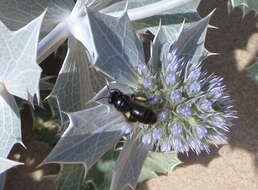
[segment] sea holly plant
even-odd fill
[[[96,54],[90,32],[89,22],[87,14],[86,7],[95,10],[107,13],[114,16],[120,16],[127,5],[128,9],[128,14],[130,19],[136,26],[139,21],[142,31],[150,27],[150,20],[156,21],[151,24],[152,27],[158,27],[160,20],[165,24],[166,23],[171,26],[167,31],[170,35],[171,41],[175,39],[178,27],[184,20],[189,24],[199,19],[198,14],[196,10],[200,0],[148,0],[144,1],[140,0],[130,0],[126,1],[114,0],[80,0],[76,1],[66,0],[26,0],[22,1],[10,0],[2,0],[0,3],[0,19],[10,30],[17,30],[33,20],[43,11],[47,8],[47,11],[43,21],[40,33],[40,41],[38,45],[37,56],[37,62],[40,63],[68,39],[68,50],[67,55],[53,90],[48,98],[56,98],[61,112],[62,123],[66,126],[68,120],[63,112],[71,112],[80,110],[91,106],[90,104],[86,104],[96,93],[103,85],[103,78],[101,73],[97,73],[95,67],[92,67]],[[148,20],[143,20],[147,18],[151,18]]]
[[[158,29],[160,21],[162,21],[162,26],[167,30],[165,30],[168,40],[173,41],[175,40],[176,36],[178,33],[178,31],[181,26],[182,22],[184,22],[185,26],[190,24],[195,21],[199,21],[200,17],[197,11],[197,8],[200,2],[199,0],[195,0],[191,1],[189,1],[183,6],[179,5],[185,2],[181,0],[180,4],[175,1],[173,2],[176,7],[178,8],[174,9],[168,9],[160,14],[138,20],[138,18],[136,22],[132,22],[137,32],[145,32],[146,28],[154,33],[156,33]],[[124,7],[125,7],[127,2],[125,1],[120,1],[102,10],[105,13],[112,13],[112,11],[117,10],[123,11]],[[140,6],[151,2],[151,0],[143,0],[141,1],[128,1],[128,8],[136,8]],[[164,7],[168,6],[165,4],[173,1],[167,1],[163,4]],[[146,14],[149,14],[148,13],[146,10]],[[148,7],[145,9],[148,10]]]
[[[71,42],[68,45],[68,52],[54,89],[48,98],[55,98],[60,106],[61,111],[68,112],[76,111],[90,106],[84,103],[92,98],[103,85],[103,77],[96,75],[95,68],[90,67],[90,63],[94,62],[95,51],[89,29],[89,22],[87,14],[86,7],[106,13],[110,15],[117,16],[121,15],[126,6],[128,7],[128,13],[130,21],[134,21],[135,24],[140,23],[145,25],[140,29],[145,29],[149,25],[149,21],[143,19],[148,18],[156,21],[150,25],[158,27],[160,19],[161,20],[171,26],[168,31],[171,38],[175,39],[175,31],[185,18],[187,23],[191,23],[199,18],[196,8],[201,0],[130,0],[126,1],[114,0],[79,0],[75,2],[70,0],[28,0],[24,1],[6,0],[0,1],[0,18],[10,29],[17,29],[30,21],[46,8],[48,10],[44,19],[41,31],[41,40],[39,44],[37,60],[40,64],[50,53],[54,51],[67,39]],[[64,114],[61,114],[63,123],[67,121]],[[79,64],[86,61],[85,65]],[[80,84],[86,84],[83,88]],[[160,13],[161,17],[157,17]],[[24,6],[26,4],[31,6]],[[64,89],[71,89],[70,91]],[[79,54],[80,56],[74,56]]]
[[[193,151],[198,154],[203,151],[209,152],[209,144],[219,144],[226,143],[226,133],[231,125],[231,120],[235,117],[235,113],[232,109],[231,100],[220,77],[213,74],[209,75],[202,70],[202,61],[209,53],[204,47],[204,40],[211,14],[188,27],[182,26],[180,32],[175,41],[171,43],[161,25],[160,26],[151,47],[151,56],[149,62],[145,63],[143,49],[130,24],[127,11],[117,18],[88,9],[87,13],[96,56],[94,60],[94,66],[113,81],[98,92],[92,101],[96,101],[99,105],[80,111],[67,114],[70,122],[68,127],[55,147],[43,163],[79,163],[83,164],[87,172],[105,153],[111,149],[123,138],[124,144],[114,167],[110,190],[118,190],[128,187],[135,188],[142,168],[149,151],[154,151],[166,153],[172,151],[186,153]],[[123,114],[107,101],[110,94],[110,89],[117,89],[126,94],[132,94],[145,97],[149,100],[145,105],[157,113],[158,121],[153,124],[144,124],[140,122],[129,122]]]
[[[35,95],[39,103],[39,84],[41,69],[36,62],[37,45],[38,43],[39,33],[44,13],[42,15],[36,18],[31,22],[20,29],[16,31],[11,31],[0,21],[0,61],[1,65],[0,84],[0,116],[1,120],[0,125],[0,150],[1,168],[1,173],[10,167],[18,164],[18,163],[5,159],[8,155],[14,144],[18,143],[22,144],[21,129],[21,124],[19,110],[14,95],[33,104]],[[0,177],[1,184],[5,184],[2,181],[4,177],[2,174]]]

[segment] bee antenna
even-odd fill
[[[106,83],[106,84],[109,94],[111,92],[109,82],[105,77]]]
[[[98,101],[105,98],[110,98],[108,97],[102,97],[97,99],[94,101]]]

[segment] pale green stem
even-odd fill
[[[6,90],[4,83],[0,82],[0,95],[3,94]]]
[[[63,22],[59,24],[56,27],[44,37],[39,43],[37,54],[37,62],[40,63],[45,59],[61,45],[67,38],[70,34],[69,28],[67,22]],[[141,7],[130,9],[128,10],[128,14],[131,21],[139,20],[142,19],[156,15],[169,10],[177,8],[183,5],[192,1],[194,0],[163,0],[158,2],[146,5]],[[115,16],[120,16],[122,12],[123,11],[118,11],[120,12],[116,12],[110,13],[110,15]]]
[[[189,3],[194,0],[163,0],[161,1],[160,1],[143,6],[131,9],[128,9],[128,15],[131,21],[134,21],[157,15],[166,11],[180,7],[186,4],[187,3]],[[112,16],[117,16],[121,15],[123,11],[118,11],[120,12],[115,12],[108,14]]]
[[[69,35],[70,34],[69,29],[67,22],[61,22],[39,42],[37,53],[37,63],[39,64],[45,59],[53,52],[66,40]]]

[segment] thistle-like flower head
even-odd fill
[[[156,150],[164,152],[171,151],[182,152],[195,151],[197,154],[203,151],[209,152],[208,144],[212,143],[216,145],[226,142],[226,138],[225,133],[228,132],[231,125],[231,120],[235,117],[235,113],[232,109],[232,102],[220,77],[213,75],[209,75],[201,70],[201,63],[188,62],[176,55],[176,51],[172,51],[167,53],[165,58],[161,62],[161,67],[159,71],[154,73],[146,66],[142,66],[142,63],[139,64],[138,71],[143,77],[144,81],[139,89],[135,93],[140,95],[144,94],[150,101],[147,106],[154,110],[158,115],[158,121],[152,125],[143,125],[142,138],[142,142],[146,144],[151,144]]]

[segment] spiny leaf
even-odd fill
[[[67,129],[64,133],[59,141],[52,151],[45,160],[44,163],[83,163],[86,169],[91,168],[94,163],[106,152],[114,146],[120,139],[123,133],[123,129],[130,127],[121,113],[117,112],[114,108],[109,108],[105,105],[101,105],[85,110],[68,114],[70,121],[69,127]]]
[[[11,94],[32,102],[32,98],[36,95],[39,102],[39,84],[41,69],[36,62],[37,44],[38,42],[39,32],[44,14],[41,15],[41,16],[35,19],[27,25],[17,31],[12,32],[4,26],[4,24],[0,23],[0,68],[2,72],[0,74],[0,80],[5,86],[8,92]]]
[[[118,155],[118,151],[109,151],[99,160],[98,161],[90,170],[87,177],[87,183],[92,184],[97,188],[94,189],[98,190],[101,190],[108,189],[108,187],[110,187],[112,177],[111,173],[119,154]]]
[[[88,19],[86,7],[89,5],[87,5],[88,1],[86,0],[78,0],[75,5],[69,17],[70,17],[70,22],[66,22],[70,24],[67,25],[68,28],[69,26],[69,30],[74,37],[75,38],[83,44],[91,56],[94,57],[94,48],[92,36],[90,34],[89,20]]]
[[[105,81],[101,74],[102,73],[97,73],[93,67],[90,67],[89,56],[84,46],[78,41],[74,38],[70,37],[68,41],[68,51],[62,67],[59,74],[56,82],[54,88],[49,96],[56,98],[60,110],[64,112],[73,112],[85,109],[92,104],[87,104],[90,99],[95,96],[98,91],[104,85]],[[65,123],[65,116],[66,115],[62,114],[62,119]]]
[[[104,77],[102,73],[97,73],[92,65],[90,56],[88,55],[92,53],[92,43],[90,43],[89,35],[86,30],[85,36],[80,34],[82,34],[78,28],[72,31],[73,34],[82,44],[71,37],[68,44],[68,52],[62,68],[60,72],[55,86],[50,96],[56,98],[60,107],[60,110],[66,112],[72,112],[87,108],[86,102],[103,86]],[[93,35],[96,42],[97,51],[99,55],[95,64],[97,69],[102,69],[106,73],[121,77],[129,72],[130,70],[138,77],[132,66],[125,60],[130,58],[131,64],[137,64],[137,60],[143,60],[143,52],[142,47],[131,28],[130,27],[128,17],[125,15],[119,19],[88,11],[92,27]],[[72,14],[77,14],[80,10],[79,1],[74,8]],[[81,22],[85,28],[89,27],[87,24],[87,17],[86,18],[82,17],[81,19],[86,19]],[[119,67],[113,66],[117,62],[121,63],[122,72],[118,72]],[[112,27],[113,33],[107,33],[106,28]],[[87,53],[86,46],[91,52]],[[120,28],[118,32],[114,32],[118,28]],[[102,36],[107,40],[101,40]],[[120,44],[123,44],[120,48]],[[65,122],[64,117],[63,120]]]
[[[139,178],[139,182],[143,182],[145,180],[153,178],[158,176],[158,174],[165,174],[171,171],[182,162],[177,158],[177,154],[175,152],[171,153],[163,153],[153,152],[149,152],[149,154],[145,161],[142,169],[141,174]]]
[[[6,158],[8,155],[14,144],[18,143],[22,144],[21,129],[20,115],[19,110],[15,101],[14,97],[8,93],[4,85],[0,83],[1,92],[0,95],[0,157]]]
[[[143,79],[137,74],[136,69],[137,64],[144,61],[144,56],[142,44],[140,42],[137,38],[132,28],[128,17],[126,13],[118,18],[109,16],[89,10],[88,11],[88,15],[92,34],[97,55],[94,61],[95,66],[113,79],[117,80],[122,83],[126,84],[133,87],[137,87],[137,84]]]
[[[128,9],[141,7],[142,6],[157,2],[162,1],[160,0],[128,0],[126,1],[119,1],[115,3],[114,3],[107,7],[101,10],[101,12],[106,13],[110,13],[114,12],[123,11],[127,4],[128,8]]]
[[[186,62],[190,61],[192,63],[198,63],[202,61],[208,56],[208,52],[204,46],[206,34],[207,32],[209,22],[213,13],[212,11],[209,15],[197,22],[191,25],[186,27],[184,26],[179,35],[175,43],[171,45],[170,51],[174,51],[178,55],[179,59],[183,57]]]
[[[177,158],[177,154],[175,152],[167,153],[149,152],[147,157],[144,162],[143,168],[141,169],[140,176],[138,179],[138,182],[142,182],[145,180],[150,179],[154,177],[156,177],[160,174],[166,174],[171,171],[182,162]],[[111,176],[110,174],[111,170],[115,165],[115,161],[117,160],[118,156],[117,152],[108,152],[102,157],[90,171],[88,177],[96,186],[97,190],[101,190],[106,189],[108,188],[111,182]]]
[[[0,189],[3,190],[4,190],[6,177],[6,172],[4,172],[2,173],[3,170],[7,170],[11,168],[19,165],[23,165],[23,163],[13,161],[8,159],[0,158]]]
[[[44,13],[42,15],[17,31],[11,31],[0,21],[0,70],[1,70],[0,77],[0,143],[0,155],[2,158],[6,158],[15,143],[22,143],[21,136],[21,127],[19,110],[13,96],[14,95],[29,101],[32,103],[34,95],[36,94],[39,101],[39,82],[41,71],[40,67],[36,63],[36,52],[40,28]],[[1,184],[0,188],[2,189],[4,185],[5,174],[1,174],[0,177]]]
[[[99,10],[104,8],[110,5],[112,6],[113,3],[121,1],[119,0],[79,0],[81,1],[88,7],[95,10]]]
[[[9,169],[15,166],[23,164],[23,163],[13,161],[8,159],[2,158],[0,156],[0,174]]]
[[[145,19],[134,21],[134,25],[138,32],[143,32],[148,29],[153,33],[157,33],[159,27],[160,21],[165,30],[164,31],[171,42],[175,40],[179,32],[182,22],[185,22],[186,25],[190,25],[192,23],[198,21],[200,17],[197,11],[197,8],[201,0],[184,0],[186,1],[178,0],[173,0],[173,2],[176,7],[170,10],[154,16]],[[148,5],[154,3],[158,3],[162,4],[162,1],[158,0],[128,0],[128,9],[135,8],[139,8],[145,5]],[[121,1],[110,6],[100,11],[107,13],[110,13],[116,11],[122,11],[126,5],[126,1]],[[178,7],[178,3],[182,4]]]
[[[201,18],[200,17],[197,11],[197,8],[200,2],[200,0],[187,0],[189,1],[185,1],[185,3],[180,6],[165,12],[159,15],[154,16],[149,18],[137,21],[137,28],[141,29],[142,30],[147,27],[153,32],[156,32],[158,28],[160,22],[161,22],[163,27],[165,28],[167,32],[167,36],[170,36],[170,41],[173,41],[176,37],[181,26],[182,22],[183,22],[187,25],[189,25],[199,20]]]
[[[150,59],[147,65],[152,68],[151,69],[152,74],[154,74],[160,71],[161,67],[161,55],[162,47],[167,43],[168,43],[166,36],[163,29],[161,25],[160,25],[156,35],[155,36],[155,37],[152,44],[151,45],[151,52]]]
[[[138,178],[140,174],[144,161],[148,154],[148,149],[150,148],[141,142],[141,138],[137,137],[133,137],[133,138],[127,141],[119,155],[118,159],[114,168],[112,180],[111,185],[111,190],[122,190],[127,187],[129,187],[135,189],[136,186],[138,181]]]
[[[84,183],[85,171],[83,166],[82,165],[66,164],[68,165],[63,165],[61,170],[56,179],[54,179],[55,182],[58,190],[82,190],[82,187]]]
[[[0,18],[11,30],[16,30],[24,26],[29,22],[34,19],[42,12],[47,8],[48,10],[42,26],[42,31],[48,32],[58,23],[65,19],[64,18],[70,14],[70,12],[74,5],[74,2],[71,0],[24,0],[20,1],[14,0],[0,0]]]
[[[10,31],[0,22],[0,68],[2,72],[0,73],[1,103],[1,115],[0,130],[2,135],[1,140],[1,150],[2,148],[1,155],[6,157],[15,142],[21,143],[20,120],[19,111],[15,102],[13,95],[17,96],[23,99],[31,101],[31,98],[36,94],[39,100],[38,88],[41,71],[40,67],[36,63],[36,50],[40,27],[44,14],[40,16],[27,25],[19,30],[14,32]]]
[[[243,16],[245,16],[249,11],[254,10],[257,12],[258,12],[258,1],[256,0],[229,0],[228,3],[229,12],[231,12],[235,7],[239,7],[242,8],[243,12]]]

